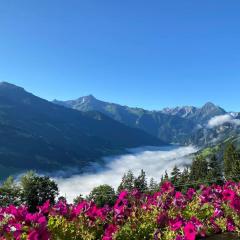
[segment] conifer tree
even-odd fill
[[[224,175],[226,179],[232,179],[233,177],[234,176],[240,174],[239,169],[239,156],[234,145],[232,143],[228,143],[226,147],[224,153]]]
[[[127,173],[126,175],[125,173],[120,184],[118,188],[118,191],[117,192],[119,193],[124,190],[131,191],[134,189],[134,182],[135,178],[133,173],[130,169]]]
[[[189,174],[189,168],[187,167],[185,167],[180,176],[179,182],[178,180],[179,186],[176,188],[180,191],[181,191],[185,192],[188,189],[189,185],[188,185],[190,180],[189,179],[190,175],[189,177],[190,172]]]
[[[190,170],[190,181],[193,182],[204,182],[206,181],[206,177],[208,173],[208,163],[206,159],[201,156],[197,156],[193,161]]]
[[[240,180],[240,156],[238,153],[237,155],[236,162],[235,160],[233,167],[233,171],[232,171],[233,173],[233,177],[234,175],[233,180],[234,180],[239,182]]]
[[[167,170],[166,169],[164,177],[164,181],[168,181],[169,179],[169,178]]]
[[[175,165],[171,173],[171,182],[175,185],[177,185],[179,181],[181,174],[181,173],[178,167]]]
[[[157,184],[157,182],[153,179],[155,178],[151,178],[150,180],[149,187],[149,193],[153,194],[154,193],[158,191],[159,191],[159,184]]]
[[[212,181],[216,181],[213,183],[221,184],[222,182],[222,169],[218,160],[216,156],[217,155],[213,155],[210,159],[208,165],[208,174],[207,176],[208,180]]]
[[[159,185],[160,187],[164,182],[164,176],[162,174]]]
[[[164,176],[162,175],[159,185],[159,188],[164,182],[169,181],[169,178],[167,170],[165,170]]]
[[[135,179],[134,180],[134,189],[138,189],[141,192],[146,192],[148,188],[147,184],[146,175],[144,171],[142,169],[141,172],[139,176]]]

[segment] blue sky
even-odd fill
[[[0,4],[0,80],[10,82],[21,86],[37,95],[50,100],[54,98],[65,100],[76,98],[83,95],[92,94],[101,99],[113,102],[150,109],[159,109],[166,106],[187,105],[201,105],[208,101],[212,101],[229,110],[240,110],[239,100],[240,80],[240,0],[215,0],[187,1],[171,0],[167,1],[157,0],[146,1],[138,0],[123,0],[119,1],[101,0],[43,0],[39,1],[27,0],[2,0]]]

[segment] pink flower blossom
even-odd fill
[[[186,224],[184,228],[184,232],[185,238],[187,240],[195,240],[196,238],[197,232],[196,232],[194,224],[193,224],[190,222]]]
[[[118,199],[121,200],[122,200],[126,198],[128,194],[128,192],[127,191],[123,191],[119,194]]]
[[[223,192],[223,199],[224,201],[228,201],[232,200],[235,196],[235,192],[233,190],[229,189],[225,189]]]
[[[178,217],[174,219],[169,221],[171,230],[174,231],[176,231],[180,229],[183,225],[183,221],[181,217]]]

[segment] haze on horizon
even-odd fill
[[[206,102],[210,101],[230,111],[239,111],[237,98],[240,87],[240,50],[239,46],[240,34],[240,2],[236,0],[229,2],[216,0],[196,2],[175,0],[168,2],[164,2],[155,0],[147,4],[134,0],[130,2],[88,1],[59,1],[54,0],[50,2],[46,0],[35,2],[28,0],[17,2],[3,0],[0,9],[0,49],[1,53],[0,62],[0,81],[6,81],[22,87],[38,96],[50,100],[56,99],[63,100],[75,99],[81,96],[92,94],[100,100],[149,109],[161,109],[165,107],[171,107],[188,105],[201,106]]]

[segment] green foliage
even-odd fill
[[[84,199],[81,193],[80,195],[79,195],[73,200],[74,204],[77,204],[83,201]]]
[[[183,192],[187,192],[186,191],[188,187],[189,182],[190,184],[190,177],[189,168],[187,167],[185,167],[181,174],[179,179],[178,182],[178,187],[177,185],[176,189]]]
[[[157,216],[159,213],[156,207],[154,210],[154,208],[150,211],[144,211],[143,209],[139,208],[135,210],[134,214],[131,215],[126,222],[117,233],[115,236],[115,240],[124,240],[128,239],[135,240],[146,239],[146,240],[150,239],[154,239],[154,234],[156,230],[157,226]]]
[[[57,202],[61,201],[62,202],[67,202],[66,197],[62,196],[58,197],[58,198]]]
[[[21,189],[14,181],[13,177],[9,176],[6,180],[0,187],[0,206],[5,207],[11,204],[18,206],[19,205],[22,203],[21,198]]]
[[[198,154],[202,156],[200,157],[207,158],[212,157],[214,155],[219,151],[220,151],[221,147],[218,145],[217,145],[213,147],[209,147],[202,149],[204,150],[200,150]]]
[[[207,160],[203,158],[198,156],[198,157],[194,159],[190,168],[190,180],[193,181],[206,181],[206,176],[208,172],[208,164]]]
[[[171,182],[175,185],[179,184],[179,182],[181,175],[180,169],[175,165],[171,173]]]
[[[135,178],[133,173],[130,169],[127,173],[126,175],[125,173],[120,184],[118,188],[118,193],[119,193],[124,190],[132,191],[134,188],[134,184]]]
[[[223,176],[222,172],[222,168],[220,164],[220,163],[217,158],[216,155],[212,155],[212,156],[209,161],[208,165],[209,167],[207,177],[208,180],[213,181],[215,179],[216,179],[215,183],[220,184],[224,183],[223,182],[222,178]]]
[[[22,187],[23,201],[26,202],[27,206],[28,206],[30,211],[33,212],[37,210],[37,206],[43,205],[48,199],[52,205],[55,203],[55,199],[58,194],[58,187],[56,183],[48,177],[44,176],[38,176],[34,173],[33,172],[29,172],[29,173],[22,177],[21,182]]]
[[[94,188],[91,192],[87,198],[88,200],[92,200],[98,207],[102,207],[105,205],[113,206],[115,201],[116,201],[116,195],[114,190],[111,186],[104,184],[106,185],[101,185],[97,187]]]
[[[166,170],[165,173],[163,180],[166,181],[170,180],[169,179],[168,172]]]
[[[136,189],[140,191],[141,192],[146,192],[148,188],[147,183],[146,175],[144,171],[142,169],[140,175],[136,178],[134,180],[134,189]]]
[[[160,187],[158,183],[152,178],[150,180],[149,186],[149,190],[147,191],[151,194],[155,193],[155,192],[159,191]]]
[[[225,150],[224,155],[224,175],[226,179],[229,179],[240,180],[240,157],[239,153],[236,149],[234,145],[232,143],[228,143]]]
[[[54,240],[62,240],[66,239],[77,240],[92,240],[101,239],[101,235],[102,235],[104,230],[103,225],[100,224],[99,225],[97,221],[94,225],[91,225],[90,227],[88,219],[84,216],[80,215],[77,220],[78,221],[70,221],[64,217],[62,216],[51,216],[48,221],[48,228],[51,233],[51,239]]]

